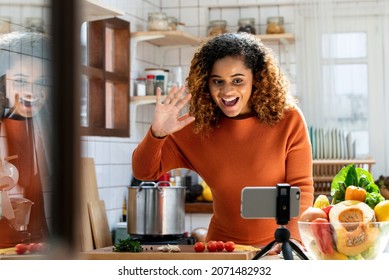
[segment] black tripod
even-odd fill
[[[275,243],[282,243],[281,251],[285,260],[293,260],[293,249],[300,259],[307,260],[309,259],[300,248],[294,243],[290,241],[290,232],[285,226],[290,219],[290,185],[286,184],[277,184],[277,189],[278,193],[277,198],[276,218],[277,222],[280,226],[274,233],[275,239],[267,245],[259,252],[254,256],[253,260],[257,260],[268,252],[272,248]]]

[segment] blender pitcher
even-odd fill
[[[14,211],[15,219],[14,219],[10,221],[12,225],[16,231],[27,231],[28,224],[29,224],[31,209],[33,203],[31,200],[24,198],[11,198],[11,201],[12,207]]]

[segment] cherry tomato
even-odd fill
[[[37,244],[39,243],[30,243],[28,246],[28,251],[29,249],[30,253],[36,253],[40,251],[40,245]]]
[[[49,248],[48,243],[43,242],[39,242],[38,244],[37,242],[38,251],[42,253],[46,253],[47,252]]]
[[[226,250],[226,251],[230,252],[234,251],[235,247],[235,243],[232,241],[229,241],[225,242],[224,246]]]
[[[205,245],[203,242],[196,242],[194,245],[194,250],[197,252],[202,252],[204,251],[206,246]]]
[[[209,241],[207,244],[207,250],[210,252],[215,252],[217,249],[217,242],[215,241]]]
[[[28,246],[29,245],[25,244],[20,243],[20,244],[15,245],[15,252],[18,254],[23,254],[27,252],[28,250]]]
[[[222,241],[218,241],[216,242],[217,250],[218,251],[223,251],[224,249],[224,242]]]

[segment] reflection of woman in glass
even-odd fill
[[[0,88],[3,104],[0,104],[0,108],[2,127],[5,129],[8,155],[18,155],[17,159],[12,161],[19,171],[19,179],[18,184],[21,188],[20,193],[34,203],[31,209],[30,220],[28,226],[28,231],[31,235],[30,242],[44,241],[48,234],[48,228],[45,214],[43,194],[43,185],[47,191],[48,166],[47,161],[49,150],[46,139],[49,135],[49,126],[46,103],[49,91],[49,57],[48,38],[41,33],[21,32],[14,32],[0,36],[0,68],[1,84]],[[4,156],[5,152],[1,150],[1,155]]]

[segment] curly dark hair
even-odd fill
[[[192,59],[189,74],[186,80],[188,89],[192,96],[189,107],[189,113],[195,117],[195,132],[209,132],[218,126],[219,118],[223,114],[214,101],[209,91],[208,82],[214,63],[218,60],[228,56],[234,56],[243,57],[245,65],[252,70],[253,76],[253,87],[251,96],[249,100],[249,105],[261,121],[270,125],[274,125],[283,118],[284,110],[295,107],[295,101],[289,93],[289,84],[288,80],[275,61],[271,49],[265,46],[257,36],[247,33],[226,33],[206,39],[199,48]]]

